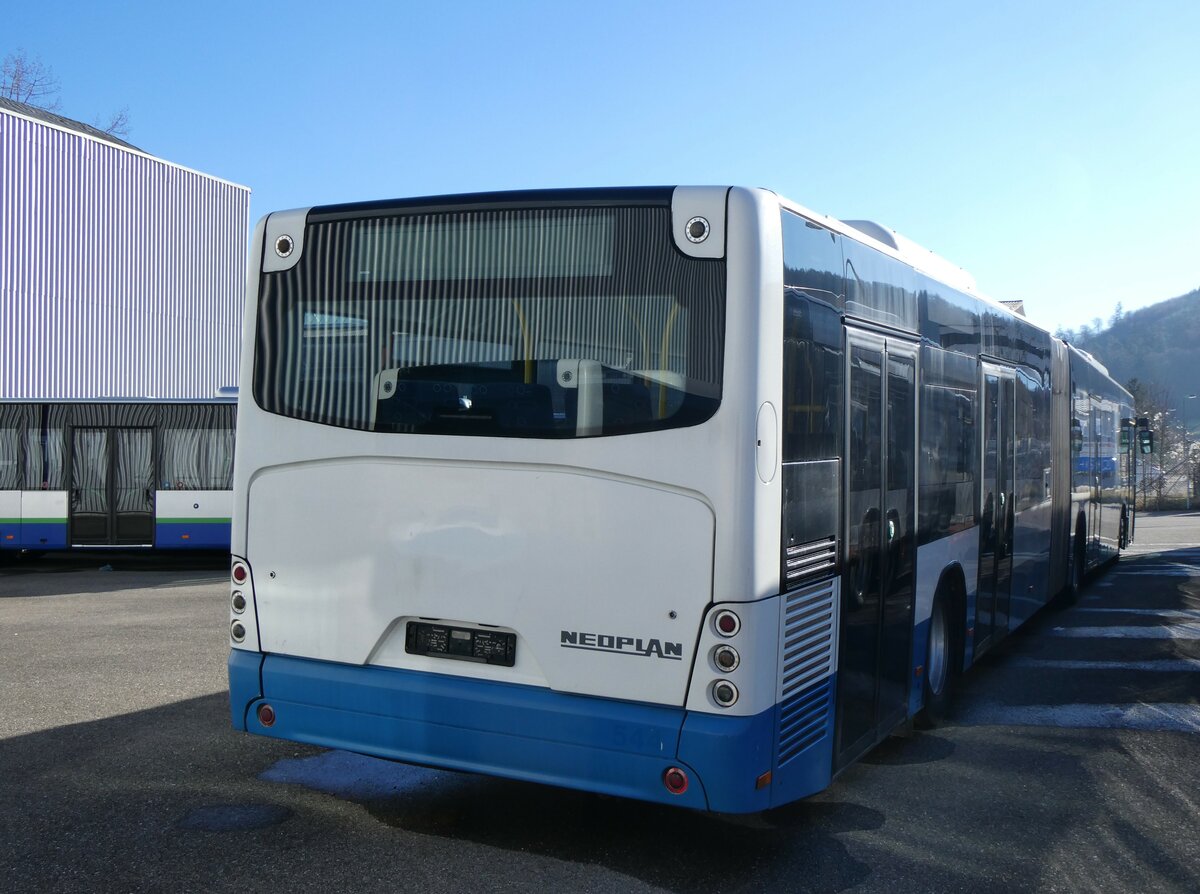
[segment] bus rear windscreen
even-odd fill
[[[725,292],[725,262],[687,258],[673,246],[669,207],[606,207],[460,211],[324,221],[308,225],[303,256],[292,270],[262,276],[254,389],[256,400],[267,411],[323,424],[380,432],[555,438],[629,433],[698,424],[713,415],[721,397]]]

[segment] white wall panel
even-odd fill
[[[0,110],[0,400],[209,399],[222,387],[237,385],[250,190],[125,148]]]

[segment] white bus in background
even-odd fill
[[[235,464],[229,668],[233,725],[251,732],[408,761],[719,811],[756,812],[814,793],[899,726],[943,712],[956,675],[1089,569],[1116,557],[1131,525],[1134,444],[1130,398],[1095,361],[977,292],[963,272],[875,224],[837,222],[760,189],[678,187],[479,194],[322,207],[272,214],[257,225],[250,271]]]
[[[236,405],[232,396],[184,404],[171,401],[18,402],[0,403],[0,562],[15,556],[67,550],[229,550],[231,520],[233,443]]]

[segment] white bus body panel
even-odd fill
[[[942,574],[949,566],[958,565],[962,570],[965,584],[967,604],[973,606],[978,588],[980,532],[978,526],[973,526],[919,547],[917,555],[914,618],[914,626],[929,622],[932,615],[932,604]],[[918,657],[915,661],[920,664],[923,660]]]
[[[155,495],[156,519],[169,519],[230,518],[232,513],[233,497],[231,491],[217,490],[156,490]]]
[[[542,685],[566,691],[673,705],[685,704],[703,614],[712,603],[753,602],[779,594],[781,477],[778,473],[782,354],[777,332],[783,301],[779,198],[763,190],[705,188],[678,192],[673,227],[702,212],[726,242],[727,283],[722,403],[713,418],[698,426],[637,434],[563,440],[382,434],[317,425],[266,413],[253,402],[253,351],[244,351],[236,449],[232,551],[251,563],[262,651],[359,664],[371,662],[448,674]],[[467,626],[494,624],[518,634],[516,668],[405,654],[404,619],[428,616]],[[562,630],[682,644],[683,661],[560,648]],[[260,265],[278,266],[271,241],[281,230],[296,238],[303,210],[263,219],[256,228],[247,288],[257,293]],[[245,343],[253,345],[257,326],[255,300],[245,316]],[[765,613],[759,634],[775,642],[778,613]],[[725,194],[728,223],[719,228],[720,196]],[[295,263],[304,247],[298,242],[286,263]],[[776,664],[774,647],[762,670]]]
[[[20,491],[10,490],[0,490],[0,520],[6,519],[15,520],[6,523],[0,522],[4,529],[0,533],[0,548],[15,548],[20,545],[19,534],[19,526],[22,515],[22,496]]]
[[[19,514],[25,519],[41,519],[68,520],[68,495],[66,491],[48,491],[24,491],[21,495],[21,510]]]
[[[372,663],[544,685],[560,691],[624,698],[635,692],[646,702],[683,703],[697,631],[711,592],[713,516],[710,508],[693,496],[580,471],[480,463],[437,464],[379,458],[311,464],[266,470],[251,484],[251,506],[288,506],[281,516],[250,510],[247,543],[252,562],[262,650],[352,664]],[[406,654],[404,619],[435,619],[455,625],[492,625],[518,634],[514,669]],[[596,649],[563,647],[562,632],[585,634]],[[621,636],[622,652],[598,649],[609,642]],[[667,643],[683,644],[675,656]]]

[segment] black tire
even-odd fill
[[[949,601],[940,587],[932,607],[923,686],[924,694],[924,707],[914,716],[914,725],[921,729],[932,729],[939,725],[947,715],[952,703],[952,696],[957,673],[955,641],[949,609]]]
[[[1073,544],[1072,559],[1069,571],[1069,579],[1066,587],[1060,595],[1057,602],[1059,608],[1069,608],[1077,603],[1083,588],[1085,573],[1086,549],[1084,522],[1081,518],[1077,524]]]

